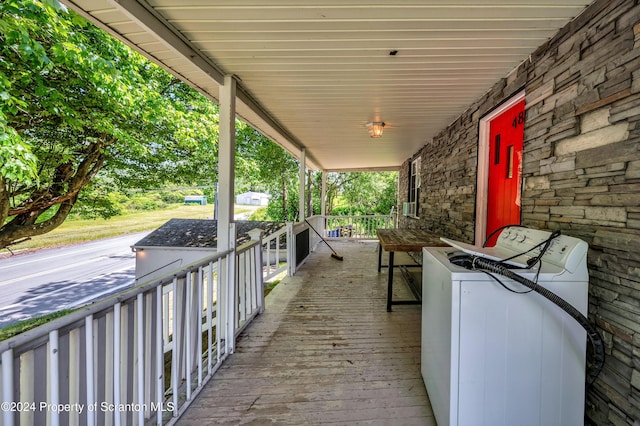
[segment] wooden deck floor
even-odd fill
[[[328,249],[323,243],[310,257],[295,276],[284,279],[266,299],[266,310],[239,337],[236,352],[226,361],[180,420],[179,425],[207,425],[211,424],[248,425],[278,424],[295,425],[313,424],[436,425],[420,373],[420,305],[394,306],[394,312],[386,313],[386,270],[377,274],[377,244],[373,242],[336,242],[331,245],[345,258],[342,262],[332,259]],[[396,271],[395,287],[398,298],[409,298],[409,292]]]

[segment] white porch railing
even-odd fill
[[[262,243],[264,258],[263,264],[264,268],[263,275],[264,281],[268,281],[285,271],[290,271],[291,257],[291,246],[292,224],[288,222],[285,227],[263,238]]]
[[[234,250],[220,252],[186,267],[173,276],[143,284],[0,343],[1,425],[118,425],[171,424],[184,411],[227,356],[234,351],[235,336],[264,308],[261,241],[252,241]]]
[[[235,337],[264,307],[263,281],[285,271],[292,275],[316,242],[316,234],[306,230],[306,223],[289,224],[263,240],[252,241],[234,249],[217,253],[190,265],[170,276],[145,283],[0,343],[0,426],[44,424],[51,425],[84,425],[109,424],[118,425],[173,424],[219,367],[225,358],[234,351]],[[330,216],[326,220],[328,230],[351,225],[349,238],[375,238],[375,228],[393,226],[393,216]],[[321,234],[325,232],[325,217],[316,216],[308,220]]]
[[[326,238],[339,238],[362,239],[377,239],[376,230],[383,228],[395,228],[395,220],[393,215],[362,215],[360,216],[326,216],[326,227],[325,232]]]

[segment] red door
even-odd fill
[[[522,154],[524,134],[524,99],[496,117],[489,123],[490,129],[490,139],[488,179],[487,218],[486,236],[504,225],[520,224],[521,209]],[[488,241],[487,246],[494,246],[496,239],[496,235]]]

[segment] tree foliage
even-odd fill
[[[216,173],[217,143],[217,106],[135,52],[53,0],[5,0],[0,7],[0,162],[0,249],[24,238],[45,233],[62,223],[89,183],[99,174],[116,187],[156,187],[167,181],[205,181]],[[115,213],[105,208],[104,217]]]
[[[392,208],[397,204],[397,172],[343,172],[341,173],[329,173],[327,177],[327,195],[326,208],[328,214],[342,214],[346,215],[367,214],[389,214]]]
[[[299,175],[298,174],[299,162],[282,148],[251,127],[243,123],[239,123],[236,127],[236,147],[237,151],[236,162],[237,181],[247,189],[267,192],[272,195],[267,211],[267,218],[271,220],[293,220],[297,218],[298,212]]]

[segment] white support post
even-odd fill
[[[218,206],[219,210],[218,219],[218,250],[223,251],[231,247],[230,236],[228,232],[229,224],[233,222],[234,198],[234,174],[235,152],[236,84],[236,80],[231,76],[225,76],[224,81],[224,85],[220,86],[219,127],[218,181]]]
[[[321,216],[324,218],[326,215],[326,206],[327,184],[327,172],[323,170],[322,172],[321,179]]]
[[[302,147],[300,156],[299,177],[300,186],[299,187],[299,222],[303,222],[306,217],[305,207],[305,203],[306,177],[306,149]]]

